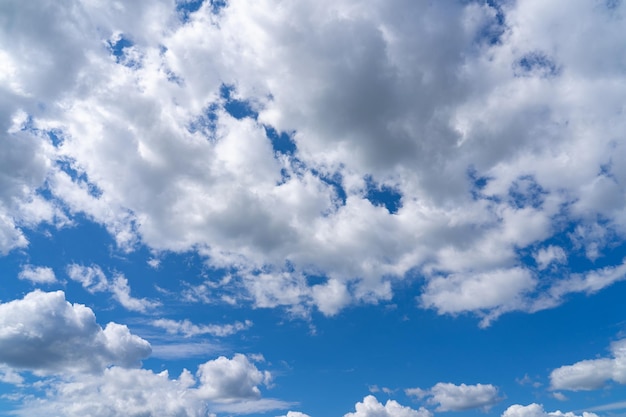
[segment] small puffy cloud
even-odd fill
[[[175,334],[181,334],[187,337],[191,337],[199,335],[208,334],[218,337],[226,337],[247,329],[253,325],[252,321],[248,320],[244,322],[235,322],[231,324],[218,325],[214,324],[206,325],[197,325],[186,319],[181,321],[166,319],[158,319],[151,322],[153,326],[165,329],[168,333]]]
[[[67,275],[74,281],[79,282],[89,293],[102,292],[110,292],[115,300],[119,302],[124,308],[131,311],[144,312],[160,305],[160,303],[143,298],[136,298],[131,296],[131,290],[127,279],[121,274],[116,274],[111,282],[106,276],[102,270],[98,265],[86,266],[76,264],[72,264],[67,267]]]
[[[612,343],[611,348],[612,357],[579,361],[572,365],[563,366],[552,371],[550,375],[551,387],[556,390],[563,390],[578,391],[593,390],[602,388],[608,381],[612,380],[621,384],[626,384],[626,338]]]
[[[487,410],[502,399],[498,396],[498,388],[490,384],[483,384],[469,385],[463,384],[457,385],[450,383],[438,383],[428,390],[423,390],[418,388],[414,388],[405,390],[406,395],[414,396],[420,399],[427,398],[427,403],[433,405],[437,405],[436,411],[462,411],[471,409],[480,408]]]
[[[310,416],[301,412],[292,411],[288,411],[286,415],[278,416],[276,417],[310,417]]]
[[[344,417],[432,417],[432,413],[424,408],[417,410],[404,406],[393,400],[388,400],[384,405],[377,400],[373,395],[367,395],[362,402],[355,403],[355,408],[356,412],[344,414]]]
[[[39,373],[93,372],[100,371],[109,365],[115,364],[125,367],[138,366],[151,352],[150,343],[131,333],[126,326],[111,322],[103,330],[97,323],[93,311],[84,305],[68,303],[62,290],[50,293],[35,291],[28,294],[22,299],[0,304],[0,362],[16,369],[29,370]]]
[[[564,413],[560,411],[550,412],[546,412],[540,404],[533,403],[526,406],[516,404],[507,408],[502,415],[502,417],[598,417],[596,414],[588,412],[583,412],[580,416],[572,412],[568,412]]]
[[[54,272],[52,268],[48,267],[33,266],[31,265],[25,265],[19,273],[18,278],[23,280],[27,280],[37,284],[46,284],[55,283],[57,280]]]
[[[567,256],[565,252],[562,247],[551,245],[549,247],[543,248],[539,250],[534,254],[534,258],[537,263],[540,270],[546,269],[550,265],[554,263],[562,264],[566,262]]]
[[[198,390],[199,395],[203,398],[220,402],[232,402],[240,400],[258,399],[261,395],[259,385],[268,385],[272,377],[270,371],[261,371],[244,355],[240,354],[236,354],[231,360],[223,356],[200,365],[197,374],[201,384]]]
[[[91,293],[99,292],[107,290],[109,286],[108,280],[101,268],[96,265],[90,266],[86,266],[75,264],[71,264],[67,266],[66,272],[72,280],[80,283],[85,289]]]

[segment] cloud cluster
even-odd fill
[[[417,410],[401,405],[396,401],[392,400],[388,400],[384,405],[377,400],[373,395],[367,395],[362,402],[355,403],[355,412],[345,414],[344,417],[432,417],[432,413],[424,408]]]
[[[421,399],[427,398],[426,402],[431,405],[437,405],[436,411],[461,411],[480,408],[484,410],[488,410],[495,404],[501,400],[499,396],[497,387],[490,384],[483,384],[469,385],[463,384],[457,385],[450,383],[438,383],[428,390],[423,390],[419,388],[412,388],[404,390],[407,395],[414,396]]]
[[[42,395],[29,395],[22,398],[20,408],[15,412],[19,415],[60,416],[71,417],[88,415],[103,417],[122,415],[137,416],[173,415],[182,417],[205,416],[207,409],[236,413],[248,413],[288,408],[289,404],[279,400],[261,398],[261,386],[269,386],[273,375],[268,371],[260,371],[246,355],[236,354],[231,358],[222,356],[199,365],[195,376],[185,369],[177,379],[171,379],[166,370],[160,373],[138,368],[142,360],[151,354],[151,346],[147,341],[131,333],[126,326],[111,322],[103,329],[98,325],[93,311],[84,305],[68,303],[62,291],[46,293],[38,290],[28,294],[22,299],[0,304],[0,382],[43,391]],[[29,371],[40,379],[34,384],[26,383],[20,372]]]
[[[145,340],[131,333],[126,326],[111,322],[103,330],[97,323],[93,311],[84,305],[68,303],[62,290],[49,293],[35,291],[28,294],[22,299],[0,304],[0,362],[19,370],[28,370],[42,374],[72,372],[98,372],[110,365],[118,365],[124,367],[138,366],[151,352],[150,344]]]
[[[286,408],[288,404],[278,400],[258,398],[258,391],[248,385],[248,391],[243,391],[237,387],[237,381],[247,385],[250,379],[244,372],[237,375],[213,374],[211,381],[205,380],[206,373],[199,369],[197,379],[185,369],[177,379],[170,378],[168,372],[155,373],[150,370],[112,367],[104,370],[103,374],[78,376],[68,381],[50,381],[46,396],[27,399],[20,409],[16,410],[16,415],[25,415],[77,417],[87,415],[97,417],[112,417],[121,415],[136,416],[165,416],[194,417],[207,416],[207,411],[222,411],[246,414],[276,409]],[[217,358],[218,367],[231,360],[224,358]],[[200,367],[212,367],[217,362],[209,361]],[[236,356],[232,359],[237,364],[243,361]],[[247,371],[259,372],[255,367],[249,367]],[[222,405],[223,401],[230,402],[227,406]]]
[[[611,348],[612,358],[605,358],[585,360],[569,365],[560,367],[552,371],[550,375],[551,387],[556,390],[568,390],[575,391],[600,389],[609,381],[614,381],[621,384],[626,384],[626,338],[612,343]]]
[[[580,415],[571,412],[564,413],[560,411],[550,412],[545,411],[542,405],[533,403],[529,405],[523,406],[518,404],[510,406],[502,415],[502,417],[597,417],[596,413],[584,412]]]
[[[184,20],[172,1],[139,2],[114,8],[98,2],[33,3],[25,7],[17,0],[9,0],[6,8],[11,24],[0,27],[1,87],[5,93],[0,100],[0,140],[6,150],[0,158],[0,253],[28,245],[23,230],[44,223],[62,226],[78,212],[103,225],[126,251],[141,243],[156,251],[198,251],[212,266],[233,268],[238,299],[251,299],[259,307],[283,306],[306,313],[314,306],[329,316],[351,303],[375,303],[391,299],[394,281],[416,273],[425,278],[421,304],[442,314],[478,313],[485,324],[509,310],[535,311],[562,303],[559,275],[568,277],[568,260],[578,256],[600,259],[613,238],[621,240],[626,232],[626,170],[618,163],[626,154],[620,138],[626,127],[623,117],[623,61],[623,1],[610,8],[591,0],[575,2],[510,1],[497,6],[482,2],[378,1],[230,2],[217,13],[208,0]],[[109,288],[126,307],[141,311],[146,303],[128,297],[127,283],[120,277]],[[548,241],[556,235],[569,243],[558,248]],[[546,288],[557,294],[537,304]],[[325,282],[309,285],[311,275],[325,277]],[[586,25],[561,24],[578,21],[583,15]]]

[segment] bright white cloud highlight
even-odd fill
[[[526,406],[516,404],[511,406],[504,411],[501,417],[598,417],[595,413],[587,412],[583,412],[579,415],[572,412],[568,412],[564,413],[560,411],[550,412],[545,411],[542,405],[534,403]]]
[[[407,395],[414,396],[421,399],[426,398],[428,404],[437,406],[436,411],[461,411],[479,408],[484,410],[488,410],[495,404],[501,400],[499,396],[497,387],[490,384],[483,384],[469,385],[463,384],[457,385],[450,383],[438,383],[431,388],[427,390],[417,388],[405,389]]]
[[[200,381],[201,385],[198,391],[200,396],[207,399],[222,402],[231,402],[246,399],[255,399],[260,397],[260,392],[259,385],[268,385],[272,377],[270,372],[258,370],[254,364],[244,355],[237,354],[231,359],[222,356],[216,359],[200,365],[197,375]]]
[[[301,412],[299,412],[289,411],[286,415],[278,416],[276,417],[310,417],[310,416]]]
[[[150,343],[131,333],[126,326],[111,322],[103,330],[97,323],[93,311],[84,305],[67,303],[63,291],[47,293],[36,290],[28,294],[22,299],[0,304],[0,362],[19,370],[29,370],[40,373],[93,372],[100,371],[109,365],[116,364],[127,368],[140,365],[140,360],[146,358],[151,352]]]
[[[607,358],[584,360],[571,365],[563,366],[552,371],[550,375],[551,387],[556,390],[562,390],[581,391],[599,389],[603,387],[608,381],[612,380],[621,384],[626,384],[626,338],[615,342],[611,346],[612,358]]]
[[[344,417],[432,417],[432,413],[424,408],[420,408],[419,410],[415,410],[409,407],[403,406],[394,400],[388,400],[384,405],[377,400],[373,395],[367,395],[362,402],[355,403],[355,412],[345,414]]]
[[[55,283],[57,280],[54,272],[52,268],[48,267],[44,267],[28,265],[25,265],[19,273],[18,276],[19,279],[31,281],[32,283],[39,284],[46,284]]]

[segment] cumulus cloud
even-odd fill
[[[237,400],[250,399],[255,399],[260,397],[260,392],[259,385],[268,385],[272,377],[270,372],[258,370],[254,364],[244,355],[238,353],[231,359],[222,356],[214,360],[205,363],[199,366],[198,373],[198,377],[201,383],[198,394],[204,398],[224,402],[232,402]]]
[[[21,408],[15,411],[15,415],[32,416],[53,416],[76,417],[87,415],[101,417],[112,417],[121,415],[136,416],[166,416],[194,417],[207,416],[207,410],[218,412],[222,411],[238,414],[247,414],[287,408],[290,404],[274,399],[258,399],[246,401],[243,397],[237,402],[232,402],[227,405],[219,402],[234,399],[213,396],[207,398],[203,382],[199,382],[186,368],[177,379],[170,378],[167,371],[156,373],[150,370],[140,369],[127,369],[114,366],[97,375],[81,375],[70,380],[50,381],[46,396],[28,399]],[[210,383],[214,386],[222,383],[229,384],[227,375],[213,375],[216,379]]]
[[[105,226],[124,251],[143,243],[156,252],[196,250],[213,266],[233,268],[235,298],[266,307],[284,306],[300,313],[314,307],[330,316],[352,303],[377,303],[391,299],[393,282],[416,270],[426,281],[421,305],[445,314],[477,312],[485,323],[510,310],[537,311],[532,301],[561,282],[557,277],[543,278],[553,265],[566,267],[573,255],[601,258],[612,236],[626,235],[625,168],[612,162],[625,158],[626,147],[617,140],[626,128],[621,115],[625,91],[620,53],[625,37],[620,19],[591,0],[559,7],[536,0],[508,3],[497,10],[488,4],[397,0],[279,2],[275,0],[229,2],[217,15],[206,1],[183,22],[172,1],[143,2],[118,8],[95,2],[22,6],[18,0],[8,0],[12,24],[0,28],[0,80],[4,93],[0,103],[0,174],[0,253],[28,245],[23,229],[46,223],[62,226],[78,213]],[[122,279],[114,281],[117,300],[138,311],[148,306],[129,297]],[[394,210],[372,196],[373,190],[393,190]],[[280,150],[269,131],[289,136],[291,151]],[[573,247],[547,245],[548,238],[570,236]],[[536,265],[521,267],[525,251],[535,256]],[[233,101],[248,109],[243,115],[231,112]],[[312,286],[306,278],[312,275],[327,279]],[[472,301],[477,290],[487,285],[493,288]],[[567,25],[584,15],[587,25]],[[541,309],[563,302],[555,296]]]
[[[564,413],[560,411],[550,412],[545,411],[542,405],[534,403],[524,406],[516,404],[511,406],[504,411],[501,417],[597,417],[596,413],[587,412],[583,412],[579,415],[572,412],[568,412]]]
[[[367,395],[362,402],[355,403],[355,412],[345,414],[344,417],[432,417],[432,413],[424,408],[417,410],[404,406],[393,400],[388,400],[384,405],[377,400],[373,395]]]
[[[437,405],[436,411],[461,411],[479,408],[487,410],[502,399],[499,395],[497,387],[490,384],[483,384],[469,385],[463,384],[457,385],[450,383],[438,383],[428,390],[423,390],[419,388],[411,388],[405,390],[406,394],[422,399],[427,398],[427,403],[433,405]]]
[[[117,301],[125,308],[132,311],[144,312],[160,305],[159,302],[150,300],[145,298],[136,298],[131,296],[131,290],[127,279],[121,274],[116,274],[113,278],[113,282],[109,281],[105,274],[98,265],[86,266],[76,264],[72,264],[67,267],[67,274],[71,279],[80,283],[90,293],[109,291],[113,297]]]
[[[107,365],[119,365],[125,367],[138,366],[151,352],[150,344],[145,340],[131,333],[126,326],[111,322],[103,330],[97,323],[93,311],[84,305],[68,303],[62,290],[50,293],[35,291],[28,294],[22,299],[0,304],[0,362],[18,370],[29,370],[38,373],[94,372],[103,370]]]
[[[611,348],[612,358],[605,358],[586,360],[581,361],[571,365],[563,366],[552,371],[550,375],[551,387],[556,390],[562,390],[581,391],[599,389],[603,387],[608,381],[612,380],[621,384],[626,384],[626,338],[612,343]]]
[[[249,320],[242,322],[235,322],[232,324],[217,325],[213,324],[209,325],[197,325],[186,319],[181,321],[166,319],[158,319],[151,322],[153,326],[165,329],[168,333],[175,334],[181,334],[186,337],[190,337],[199,335],[208,334],[218,337],[222,337],[229,336],[247,329],[251,327],[253,323]]]
[[[24,265],[18,275],[19,279],[31,281],[32,283],[39,284],[46,284],[55,283],[57,280],[54,272],[52,268],[48,267],[44,267],[28,265]]]

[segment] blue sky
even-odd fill
[[[626,6],[622,1],[341,0],[173,1],[102,2],[79,0],[22,2],[9,0],[0,5],[0,287],[0,416],[115,416],[424,417],[445,416],[558,417],[626,417],[626,175],[625,106]]]

